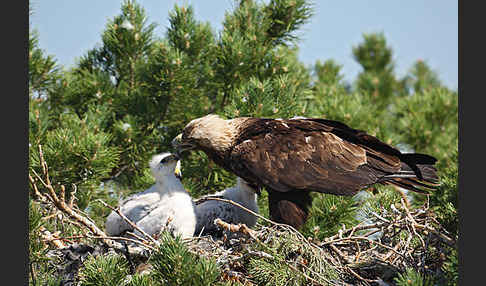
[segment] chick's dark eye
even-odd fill
[[[162,159],[159,164],[163,164],[167,162],[169,157],[166,157]]]

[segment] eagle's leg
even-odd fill
[[[275,221],[275,222],[287,224],[299,230],[307,220],[309,209],[312,203],[312,198],[309,192],[304,190],[300,191],[280,192],[270,190],[268,191],[269,211],[271,220]]]

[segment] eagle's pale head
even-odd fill
[[[181,134],[174,138],[172,142],[173,147],[176,148],[178,153],[188,150],[204,148],[222,152],[228,149],[231,145],[236,134],[235,130],[231,124],[231,120],[226,120],[219,117],[218,115],[210,114],[193,120],[186,125]]]
[[[180,170],[177,170],[180,165],[179,156],[175,154],[171,153],[164,153],[158,154],[153,156],[149,164],[152,174],[158,183],[162,181],[169,176],[174,176],[172,175],[180,176]]]

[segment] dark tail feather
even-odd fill
[[[418,193],[427,194],[429,193],[428,190],[418,188],[413,185],[402,181],[396,180],[392,181],[388,181],[383,183],[392,185],[408,190],[413,191]]]
[[[439,184],[439,180],[436,168],[433,166],[437,160],[431,156],[423,154],[413,153],[415,154],[402,154],[401,160],[402,162],[401,167],[401,171],[397,173],[388,175],[383,178],[384,179],[383,183],[390,184],[409,190],[421,193],[428,193],[428,191],[434,190]]]
[[[402,162],[402,170],[411,170],[415,173],[418,178],[422,180],[426,180],[427,175],[428,175],[430,179],[438,180],[436,173],[436,169],[432,166],[436,163],[437,159],[431,156],[425,154],[415,153],[410,153],[406,154],[402,154],[400,159]],[[427,174],[424,174],[425,171]]]

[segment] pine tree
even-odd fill
[[[361,66],[364,70],[358,76],[356,85],[359,92],[367,92],[372,96],[374,103],[378,105],[382,109],[386,108],[391,98],[397,94],[397,81],[394,74],[393,51],[387,44],[386,39],[383,33],[374,33],[370,34],[363,34],[364,42],[360,44],[352,49],[353,55],[355,59]]]
[[[401,79],[394,72],[393,53],[383,33],[365,34],[363,42],[352,48],[353,57],[364,69],[352,82],[345,82],[340,63],[331,59],[306,67],[298,58],[299,29],[312,18],[313,5],[305,0],[235,1],[234,9],[226,12],[221,31],[215,31],[209,24],[198,20],[193,7],[176,5],[168,15],[169,25],[164,35],[155,34],[156,23],[150,23],[142,5],[135,1],[124,0],[119,14],[108,21],[97,45],[80,57],[74,68],[67,70],[57,65],[54,56],[46,55],[39,47],[38,34],[31,30],[29,39],[29,175],[43,172],[38,158],[41,149],[49,167],[49,173],[54,185],[65,185],[67,196],[74,195],[76,206],[102,228],[109,210],[97,202],[98,198],[114,206],[120,198],[149,187],[154,181],[148,167],[148,160],[156,153],[173,151],[170,142],[190,120],[211,113],[228,118],[243,116],[286,118],[295,116],[318,117],[340,121],[354,128],[362,130],[404,150],[429,154],[437,157],[442,186],[430,196],[430,208],[451,235],[458,238],[457,199],[458,92],[443,86],[435,72],[423,61],[417,61]],[[89,259],[80,270],[81,283],[87,285],[99,284],[156,285],[163,280],[170,284],[179,284],[187,280],[198,285],[223,284],[219,264],[189,251],[183,241],[162,234],[162,245],[149,259],[156,269],[149,276],[129,273],[126,258],[121,255]],[[375,214],[392,211],[391,206],[400,203],[400,195],[390,187],[379,186],[357,197],[340,197],[315,193],[309,220],[300,232],[316,241],[320,241]],[[46,257],[47,250],[41,236],[41,228],[68,236],[80,232],[79,227],[56,218],[56,210],[39,200],[31,184],[29,206],[29,268],[31,285],[58,283],[52,266],[55,261]],[[245,258],[242,262],[255,283],[278,285],[289,279],[297,284],[305,281],[305,277],[295,272],[283,261],[294,254],[295,237],[277,237],[260,250],[270,252],[275,259]],[[217,166],[202,152],[195,152],[183,160],[183,183],[194,198],[234,185],[235,176]],[[457,280],[457,249],[450,249],[450,255],[437,275],[431,278],[435,281]],[[339,279],[333,267],[319,268],[309,251],[305,256],[310,268],[328,279]],[[395,283],[422,283],[423,273],[403,269]],[[260,213],[268,217],[267,193],[263,191],[259,197]],[[415,208],[423,202],[424,196],[415,196],[412,201]],[[430,249],[430,256],[440,256],[440,250]]]

